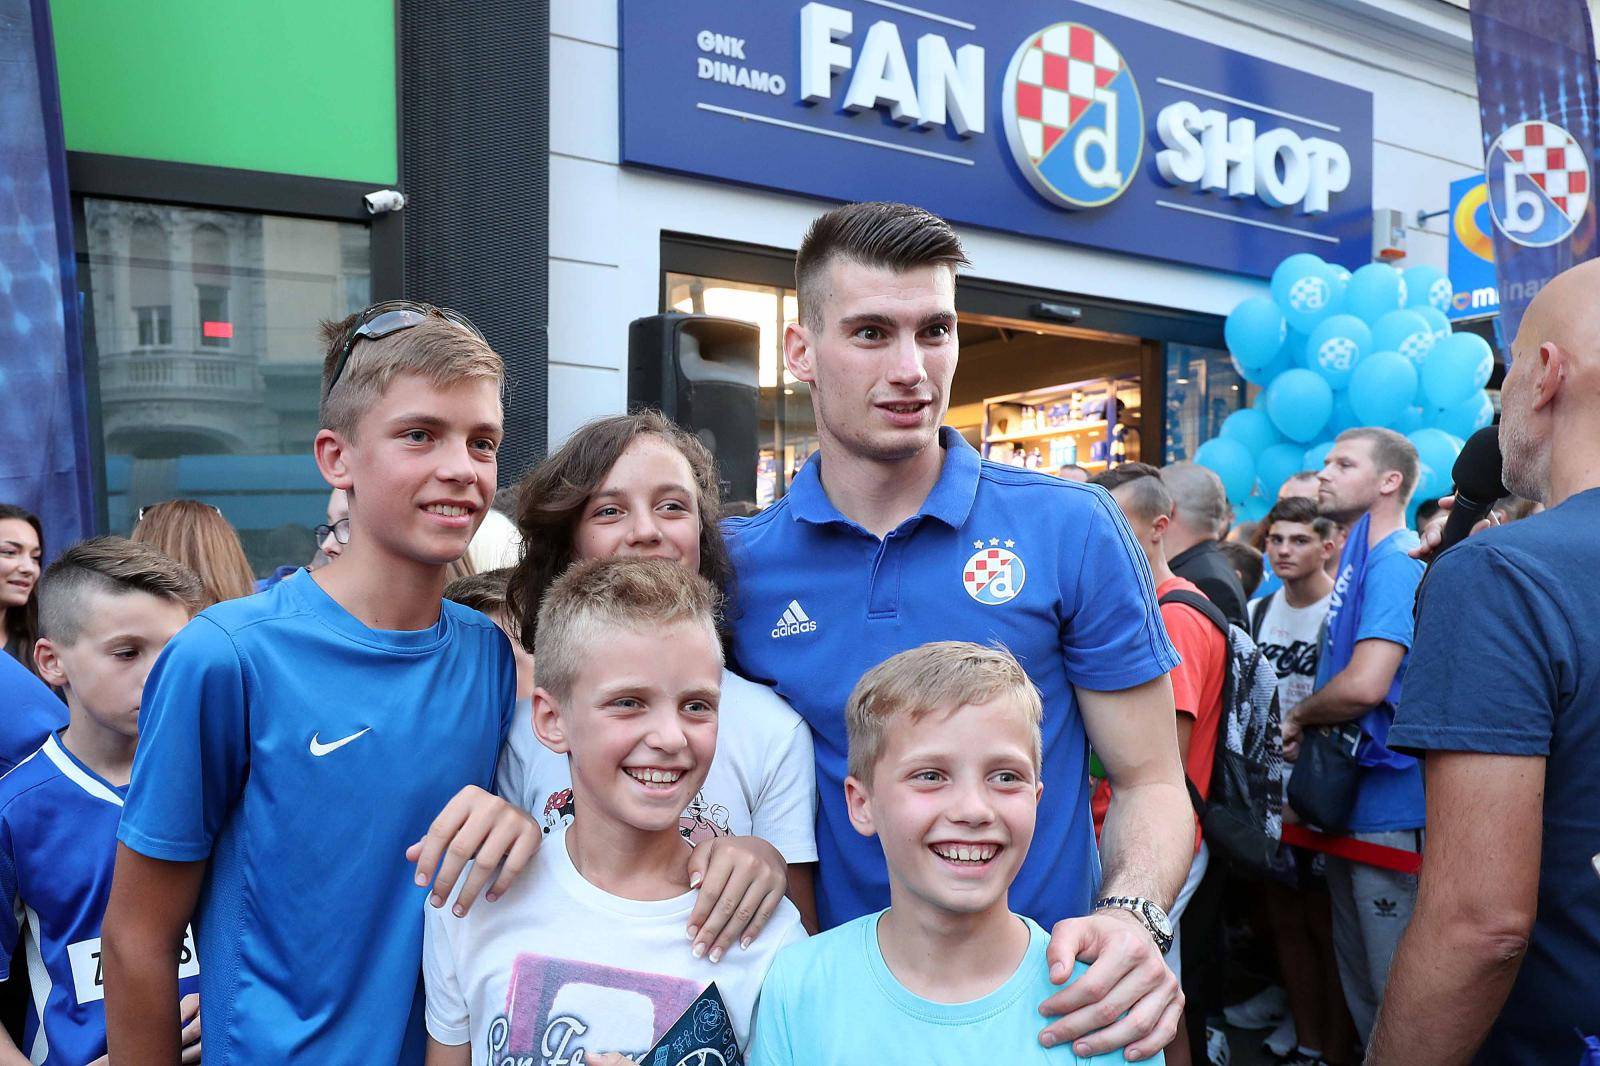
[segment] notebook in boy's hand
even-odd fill
[[[743,1066],[743,1060],[729,1015],[714,981],[706,989],[673,1024],[642,1060],[641,1066]]]

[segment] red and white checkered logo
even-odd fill
[[[1021,560],[1014,552],[1002,547],[981,547],[967,561],[963,568],[963,586],[972,598],[985,605],[996,605],[1009,601],[1020,592],[1026,579],[1026,570]]]
[[[1030,158],[1036,164],[1094,102],[1094,90],[1106,88],[1124,65],[1122,58],[1110,41],[1094,30],[1078,24],[1060,23],[1038,34],[1027,45],[1018,70],[1015,99],[1018,129]]]
[[[1589,196],[1590,167],[1581,147],[1565,129],[1543,120],[1533,120],[1516,125],[1505,131],[1496,142],[1508,157],[1521,164],[1524,171],[1549,197],[1558,210],[1576,224],[1587,208]]]
[[[1013,55],[1002,92],[1005,127],[1013,158],[1022,174],[1044,198],[1068,208],[1096,208],[1116,199],[1133,179],[1143,149],[1142,109],[1132,75],[1118,49],[1102,33],[1079,23],[1061,21],[1028,36]]]

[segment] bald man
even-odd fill
[[[1580,1062],[1584,1035],[1600,1035],[1600,579],[1600,311],[1600,259],[1563,272],[1542,290],[1523,317],[1502,391],[1501,444],[1504,482],[1513,493],[1545,503],[1547,511],[1508,526],[1485,530],[1439,556],[1424,587],[1413,655],[1389,745],[1426,753],[1427,849],[1414,916],[1397,952],[1367,1063],[1418,1065],[1471,1062],[1517,1065]]]

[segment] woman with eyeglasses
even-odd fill
[[[350,538],[349,504],[345,489],[333,488],[330,493],[327,506],[325,523],[317,525],[314,529],[318,547],[310,566],[313,571],[338,557]]]
[[[201,607],[255,593],[255,579],[237,533],[216,507],[195,500],[179,499],[160,503],[141,509],[138,520],[130,536],[132,540],[153,546],[171,558],[190,567],[201,577],[203,591]]]

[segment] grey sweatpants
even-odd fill
[[[1363,1045],[1369,1041],[1377,1010],[1384,994],[1389,969],[1401,937],[1409,923],[1416,899],[1417,877],[1329,856],[1325,864],[1332,905],[1332,933],[1338,969],[1347,1005]],[[1423,835],[1421,829],[1349,834],[1353,839],[1412,852],[1421,851]]]

